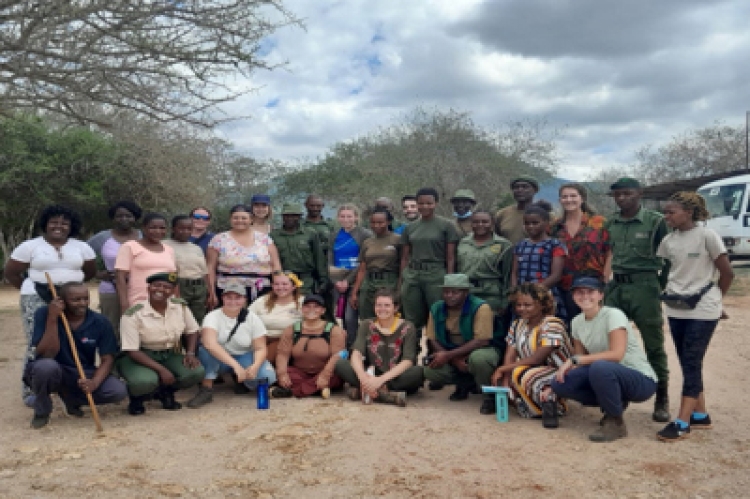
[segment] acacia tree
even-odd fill
[[[396,200],[406,193],[413,193],[421,187],[430,186],[436,188],[442,198],[447,200],[457,188],[472,188],[481,206],[491,208],[509,190],[508,183],[513,176],[523,172],[537,175],[542,180],[549,177],[557,161],[554,131],[549,131],[541,124],[516,123],[503,127],[491,128],[481,127],[474,123],[469,114],[453,110],[443,111],[432,109],[416,108],[394,124],[353,140],[337,143],[315,164],[300,168],[282,178],[280,190],[285,195],[297,197],[306,192],[316,192],[336,202],[353,202],[366,206],[379,196],[388,196]],[[448,203],[442,203],[440,208],[445,215],[450,209]]]
[[[254,70],[273,68],[262,56],[261,41],[280,27],[297,21],[278,0],[92,0],[80,1],[58,0],[0,0],[0,112],[7,115],[18,109],[44,110],[61,114],[78,122],[109,125],[119,119],[118,111],[135,112],[161,122],[178,121],[210,127],[222,121],[216,118],[216,106],[248,92],[225,83],[227,76],[239,74],[248,77]],[[106,115],[99,112],[102,106],[110,112]],[[90,113],[91,104],[97,107],[97,112]]]

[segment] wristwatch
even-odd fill
[[[579,359],[577,355],[573,355],[570,359],[572,364],[576,366],[579,365]]]

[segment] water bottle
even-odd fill
[[[371,396],[363,391],[362,394],[362,400],[364,404],[371,404],[372,400]],[[366,370],[367,375],[372,376],[374,376],[374,368],[375,367],[371,366]]]
[[[345,360],[349,358],[349,352],[346,350],[341,350],[338,354],[338,355],[341,359]]]
[[[259,378],[257,381],[257,410],[268,410],[270,406],[269,405],[269,382],[268,378]]]

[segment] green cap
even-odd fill
[[[524,182],[528,183],[533,186],[536,191],[539,192],[539,185],[538,180],[533,177],[526,175],[521,175],[511,180],[510,184],[511,190],[516,182]]]
[[[463,274],[455,273],[457,274],[446,274],[444,277],[444,283],[438,287],[444,288],[465,289],[469,290],[474,289],[467,275]]]
[[[450,200],[452,202],[455,200],[459,200],[464,199],[469,200],[476,203],[475,195],[473,191],[469,189],[458,189]]]
[[[282,210],[282,215],[303,215],[303,210],[302,205],[298,203],[284,203]]]
[[[641,185],[639,181],[633,178],[627,177],[622,177],[610,186],[610,190],[625,189],[641,189]]]
[[[148,284],[160,281],[167,282],[176,286],[178,278],[177,273],[173,272],[161,272],[157,273],[151,275],[147,277],[146,281]]]

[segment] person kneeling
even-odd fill
[[[271,396],[276,398],[309,396],[320,392],[324,399],[330,397],[330,389],[341,387],[344,383],[333,371],[340,352],[345,349],[346,335],[341,328],[332,323],[325,321],[322,317],[326,311],[325,299],[318,295],[307,295],[304,299],[301,309],[303,320],[285,329],[279,342],[276,363],[278,386],[273,387],[270,392]]]
[[[240,388],[255,389],[256,380],[266,378],[270,384],[276,381],[275,371],[267,360],[266,328],[256,314],[247,310],[247,299],[245,287],[234,283],[228,283],[223,290],[222,299],[223,307],[207,314],[204,320],[201,336],[202,343],[198,351],[198,357],[206,373],[196,396],[187,403],[188,407],[197,408],[213,401],[213,384],[219,373],[233,371],[235,375]]]
[[[573,299],[583,312],[574,318],[571,325],[574,342],[574,355],[560,367],[550,388],[560,397],[575,400],[586,406],[600,407],[604,415],[597,430],[588,437],[596,442],[608,442],[627,436],[627,431],[623,418],[623,413],[629,402],[644,402],[653,396],[657,387],[657,377],[647,359],[644,351],[632,330],[628,319],[621,310],[602,305],[604,284],[597,278],[584,276],[576,279],[571,288]]]
[[[443,300],[432,305],[425,332],[430,344],[431,351],[435,353],[426,359],[427,365],[424,369],[425,378],[440,385],[455,384],[456,389],[449,399],[453,401],[465,400],[472,391],[478,394],[480,385],[489,385],[493,371],[499,363],[500,355],[496,348],[490,346],[493,338],[494,316],[491,307],[482,300],[470,294],[471,285],[467,276],[463,274],[449,274],[444,277],[442,288]],[[492,414],[496,412],[495,398],[493,394],[485,394],[480,410],[480,414]]]
[[[402,407],[406,406],[406,393],[416,393],[424,381],[422,368],[415,366],[417,355],[417,334],[413,324],[398,317],[395,313],[398,305],[395,292],[387,289],[380,289],[375,294],[374,308],[376,319],[365,320],[360,324],[351,355],[351,362],[340,358],[336,364],[335,372],[350,385],[349,396],[352,400],[359,400],[363,393],[374,401],[395,404]],[[374,369],[374,375],[369,375],[365,369],[365,363]]]
[[[52,407],[51,393],[57,392],[64,402],[66,414],[82,418],[83,413],[80,407],[88,402],[86,394],[91,394],[95,404],[116,403],[128,397],[125,384],[110,374],[118,351],[117,341],[112,326],[106,317],[89,309],[89,292],[87,287],[80,283],[69,283],[62,286],[59,297],[51,301],[49,305],[41,308],[35,313],[33,334],[31,343],[36,349],[36,358],[27,365],[25,374],[26,380],[35,395],[34,416],[30,425],[37,429],[48,424]],[[61,317],[64,311],[75,342],[75,347],[86,377],[80,380],[71,347]],[[95,365],[97,352],[101,360],[99,366]]]
[[[179,410],[182,405],[174,400],[174,392],[196,385],[204,378],[205,372],[196,356],[197,333],[200,329],[185,301],[172,297],[177,281],[176,273],[158,273],[147,277],[149,299],[127,309],[121,320],[122,349],[125,354],[117,363],[119,372],[126,381],[130,395],[129,414],[138,415],[145,413],[143,402],[151,395],[160,400],[165,410]],[[180,352],[183,334],[186,340],[186,356]]]

